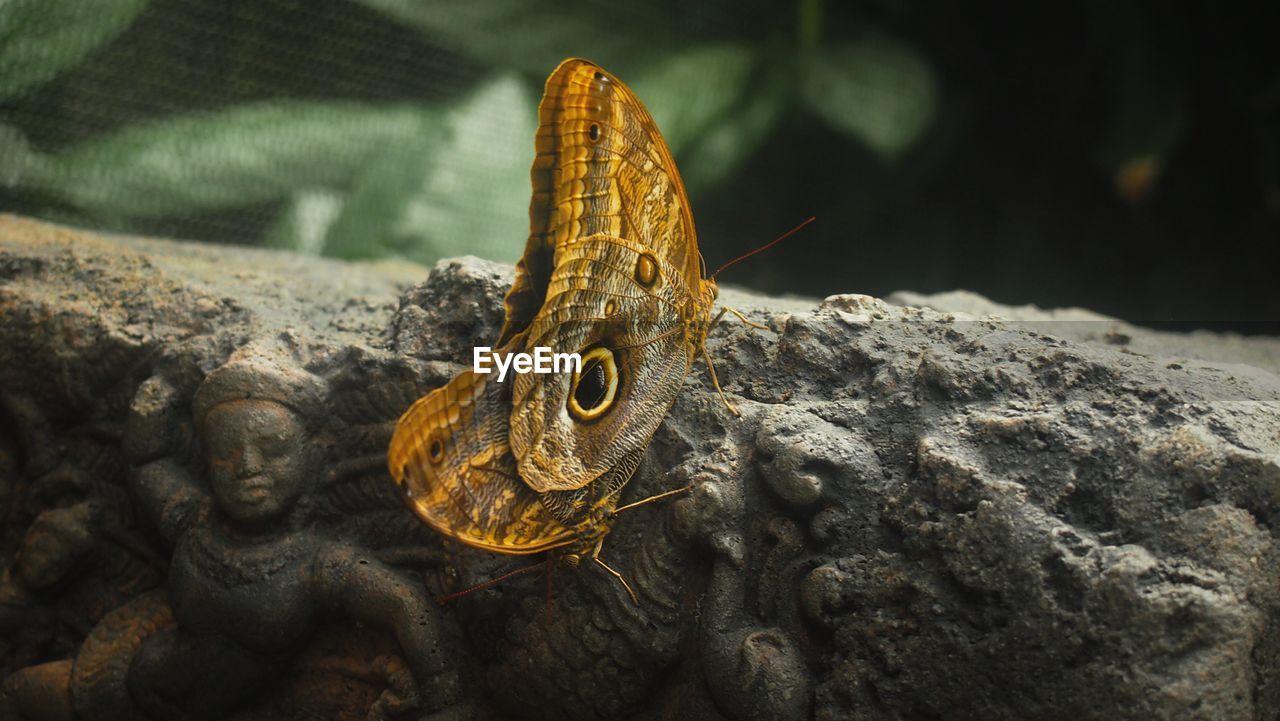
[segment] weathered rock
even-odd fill
[[[543,583],[529,578],[470,595],[450,609],[449,652],[464,663],[469,707],[481,718],[902,719],[1271,719],[1280,707],[1280,592],[1275,535],[1280,523],[1280,387],[1275,341],[1150,333],[1100,317],[999,319],[1002,307],[970,303],[971,314],[890,305],[866,296],[843,295],[812,303],[725,292],[721,298],[770,330],[722,323],[708,344],[722,382],[743,415],[728,415],[701,366],[695,368],[623,500],[689,484],[689,497],[621,515],[603,555],[629,578],[643,601],[634,607],[614,580],[587,568],[555,574],[552,602]],[[43,620],[44,636],[9,633],[5,668],[71,656],[97,619],[164,580],[159,565],[138,558],[166,553],[119,493],[126,470],[124,447],[145,448],[122,424],[129,407],[165,409],[174,403],[143,385],[159,372],[188,389],[249,341],[283,338],[330,387],[336,476],[322,499],[321,527],[342,535],[344,513],[373,548],[447,551],[448,567],[421,577],[435,592],[463,588],[514,566],[501,557],[449,547],[380,495],[392,485],[376,462],[390,423],[417,394],[447,378],[496,335],[510,269],[470,258],[444,261],[412,288],[413,268],[354,266],[269,252],[100,237],[9,217],[0,221],[0,401],[6,422],[0,441],[8,500],[3,538],[12,607]],[[42,514],[87,497],[100,508],[109,497],[139,546],[124,553],[89,521],[107,566],[84,566],[85,543],[30,572],[13,562],[31,529],[61,527]],[[258,712],[279,719],[310,677],[299,671]],[[947,307],[943,301],[899,294],[894,300]]]
[[[899,306],[927,308],[972,319],[991,316],[1001,319],[1009,326],[1077,342],[1108,345],[1124,351],[1176,361],[1186,359],[1256,367],[1275,373],[1280,372],[1280,337],[1251,337],[1201,330],[1184,333],[1155,330],[1081,308],[1042,309],[1033,305],[1015,306],[1001,305],[971,292],[955,291],[930,295],[901,291],[885,297],[886,302]],[[1155,321],[1160,326],[1168,322]]]

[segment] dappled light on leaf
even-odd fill
[[[273,224],[264,235],[264,246],[314,255],[320,254],[324,249],[326,235],[344,206],[340,193],[329,191],[304,191],[296,194],[286,203]]]
[[[338,103],[267,102],[220,112],[167,118],[135,126],[73,148],[57,156],[36,183],[84,211],[109,212],[128,217],[154,217],[284,199],[295,187],[342,187],[373,153],[390,144],[402,143],[422,133],[427,119],[423,110],[406,106],[378,108]]]
[[[884,158],[896,159],[917,141],[929,125],[937,102],[936,84],[930,67],[915,50],[899,41],[876,35],[826,48],[808,58],[802,94],[808,107],[831,126],[858,139]]]
[[[428,166],[417,187],[413,188],[393,225],[393,236],[412,239],[403,253],[423,263],[452,255],[472,254],[511,262],[524,246],[528,231],[529,168],[533,158],[533,137],[536,129],[534,96],[514,77],[503,77],[488,83],[446,115],[439,140],[421,161]]]

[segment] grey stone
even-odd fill
[[[466,596],[446,610],[445,652],[462,666],[463,714],[480,718],[899,719],[1274,719],[1280,706],[1280,588],[1275,581],[1280,505],[1280,385],[1275,340],[1149,331],[1093,314],[1005,308],[980,299],[895,294],[893,304],[859,295],[780,300],[726,289],[721,298],[769,330],[723,322],[708,342],[721,382],[743,416],[728,414],[698,364],[624,494],[624,503],[688,484],[688,496],[620,515],[603,556],[629,578],[642,601],[635,607],[614,580],[587,567],[553,574],[551,598],[538,573]],[[466,588],[522,563],[445,543],[384,495],[391,485],[378,461],[394,419],[415,397],[470,362],[470,348],[495,339],[510,267],[467,258],[444,261],[431,271],[403,265],[356,266],[271,252],[97,236],[11,217],[0,220],[1,485],[8,489],[3,553],[12,570],[5,603],[44,625],[43,637],[6,632],[6,671],[27,657],[70,658],[97,619],[164,582],[163,572],[128,583],[140,557],[165,552],[118,492],[130,461],[184,441],[164,418],[237,348],[266,339],[285,345],[332,389],[325,429],[332,470],[317,504],[319,530],[404,559],[415,548],[446,559],[439,568],[409,568],[433,594]],[[88,525],[104,563],[85,565],[79,540],[72,564],[44,563],[26,588],[14,562],[29,530],[57,526],[27,520],[83,500],[114,509],[139,546],[124,553],[100,525]],[[258,714],[282,719],[310,677],[301,671],[281,680]],[[131,403],[139,415],[132,429],[124,426]]]

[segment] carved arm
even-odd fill
[[[207,496],[197,487],[195,482],[184,468],[170,459],[160,459],[143,465],[133,470],[130,475],[130,486],[136,500],[167,540],[172,544],[180,537]]]
[[[424,700],[424,709],[429,711],[449,706],[457,702],[459,695],[457,675],[445,658],[438,615],[421,590],[405,576],[382,563],[371,553],[348,546],[333,546],[322,551],[316,565],[316,589],[329,606],[342,611],[352,618],[393,631],[421,690],[428,695]]]

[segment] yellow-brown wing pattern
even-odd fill
[[[690,294],[676,270],[658,258],[649,287],[636,280],[636,270],[649,252],[642,244],[628,239],[594,236],[565,247],[550,283],[546,303],[529,328],[527,344],[561,349],[608,348],[618,377],[610,409],[587,422],[565,411],[565,403],[574,393],[572,374],[518,375],[514,381],[510,440],[524,482],[539,493],[577,489],[608,476],[623,460],[643,450],[676,399],[697,350],[689,345],[679,307]]]
[[[540,107],[535,160],[531,173],[533,192],[530,207],[530,235],[512,287],[506,298],[506,322],[498,345],[502,345],[531,321],[542,307],[551,272],[560,265],[564,247],[595,234],[626,238],[641,243],[684,276],[686,284],[693,288],[701,277],[701,263],[692,216],[680,176],[669,151],[647,109],[626,86],[594,63],[579,59],[565,60],[548,78]]]
[[[692,362],[701,352],[715,291],[714,283],[704,280],[689,203],[671,155],[648,111],[623,83],[587,60],[564,61],[548,80],[540,111],[529,244],[514,287],[507,299],[508,325],[529,330],[527,345],[580,354],[603,348],[607,393],[588,393],[575,401],[581,378],[561,375],[522,375],[515,382],[510,438],[522,480],[539,493],[576,490],[608,476],[621,460],[645,448],[673,403]],[[543,290],[535,312],[528,305],[535,296],[525,289]],[[601,398],[594,410],[583,411],[581,402]]]
[[[509,554],[530,554],[570,544],[575,540],[574,533],[546,511],[536,494],[520,481],[507,440],[508,407],[502,397],[502,389],[492,376],[467,371],[414,403],[398,422],[388,453],[389,470],[413,511],[430,526],[445,535],[472,546]]]

